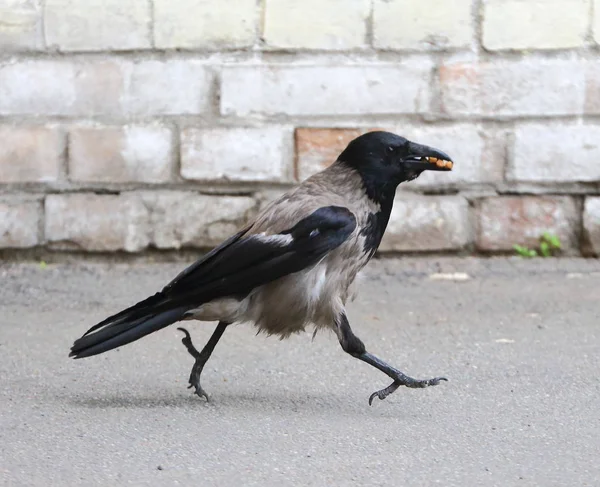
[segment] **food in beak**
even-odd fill
[[[426,157],[425,159],[429,162],[434,164],[438,167],[443,168],[452,169],[453,165],[453,162],[448,160],[438,159],[434,157]]]

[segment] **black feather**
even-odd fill
[[[209,261],[189,272],[182,278],[166,287],[164,291],[171,302],[181,304],[188,302],[194,305],[207,302],[217,298],[231,296],[244,296],[257,286],[267,283],[289,274],[302,270],[315,264],[330,251],[342,244],[356,228],[356,220],[353,214],[346,208],[332,206],[320,208],[290,229],[275,235],[269,241],[269,236],[252,235],[239,239],[223,249]],[[281,244],[281,235],[292,235],[291,243]]]
[[[372,257],[377,250],[380,244],[390,218],[391,208],[388,209],[384,208],[382,210],[376,213],[370,213],[368,216],[367,222],[362,228],[359,234],[365,237],[364,247],[363,250],[369,254],[369,258]]]
[[[95,355],[131,342],[182,319],[186,312],[212,300],[225,297],[243,297],[255,288],[284,276],[313,266],[329,252],[343,243],[356,228],[356,218],[347,208],[331,206],[321,208],[286,231],[274,236],[254,235],[245,236],[248,230],[242,230],[183,271],[159,293],[98,323],[73,344],[70,355],[79,358]],[[289,243],[281,238],[286,235],[291,235]]]

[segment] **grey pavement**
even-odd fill
[[[350,314],[351,325],[370,350],[415,377],[446,375],[451,381],[425,390],[400,389],[386,400],[367,404],[370,393],[389,384],[387,377],[343,353],[332,333],[303,334],[286,341],[260,336],[248,324],[229,329],[206,368],[203,383],[212,400],[208,405],[185,388],[192,360],[180,342],[181,335],[174,326],[106,355],[76,361],[66,358],[71,341],[102,318],[156,291],[180,270],[183,264],[66,264],[56,265],[16,264],[0,266],[0,485],[228,485],[287,486],[372,485],[517,486],[600,485],[600,261],[577,259],[522,260],[512,259],[413,258],[375,261],[369,266]],[[213,324],[188,323],[196,344],[201,345],[213,330]]]

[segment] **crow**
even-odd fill
[[[249,224],[185,269],[159,292],[95,325],[73,344],[70,355],[75,358],[90,357],[129,343],[181,320],[218,321],[214,333],[200,353],[194,346],[187,329],[179,328],[184,334],[182,342],[195,360],[189,379],[189,388],[194,387],[197,395],[209,399],[200,382],[202,370],[227,327],[235,322],[251,322],[262,332],[286,338],[312,324],[315,329],[330,329],[335,332],[344,351],[380,370],[394,381],[389,386],[371,394],[369,404],[377,397],[382,400],[402,386],[420,388],[437,385],[447,379],[442,377],[420,380],[408,376],[367,351],[364,344],[352,331],[345,310],[346,303],[353,295],[352,282],[377,250],[389,220],[396,190],[400,183],[413,180],[426,170],[450,171],[454,162],[442,151],[416,143],[389,132],[373,131],[362,135],[351,141],[332,165],[309,178],[271,203]]]

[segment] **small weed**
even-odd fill
[[[513,248],[516,252],[516,253],[522,257],[528,258],[535,257],[538,255],[537,251],[533,249],[530,249],[526,247],[515,244],[514,243]]]
[[[513,248],[518,255],[525,258],[530,258],[539,256],[546,257],[550,257],[556,255],[561,249],[561,243],[559,237],[548,232],[544,232],[540,238],[539,249],[531,249],[527,247],[515,244]]]

